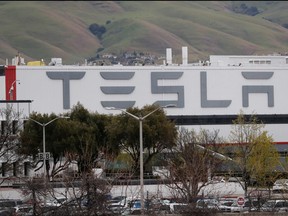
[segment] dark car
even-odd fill
[[[2,209],[1,211],[0,209],[0,216],[11,216],[12,212],[11,214],[11,211]]]
[[[12,208],[18,205],[19,205],[23,204],[22,200],[18,199],[0,199],[0,206],[1,210],[3,208],[8,208],[6,207]]]
[[[0,216],[2,215],[6,215],[8,211],[10,216],[11,215],[13,215],[11,214],[15,212],[15,211],[14,207],[18,205],[19,205],[23,204],[22,200],[18,199],[0,199],[0,210],[2,211],[0,215]]]

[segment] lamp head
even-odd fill
[[[162,107],[163,108],[169,108],[176,107],[178,105],[174,104],[168,104]]]
[[[104,107],[105,109],[110,110],[116,110],[116,108],[114,107]]]

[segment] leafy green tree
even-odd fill
[[[78,163],[78,168],[80,173],[85,172],[90,172],[93,167],[99,158],[100,154],[104,154],[108,158],[118,154],[119,150],[118,146],[109,145],[107,142],[108,135],[106,129],[106,125],[110,122],[112,117],[105,115],[101,115],[97,113],[91,113],[80,104],[77,104],[72,110],[70,117],[71,122],[70,129],[70,140],[69,140],[71,147],[70,151],[76,155],[76,159]]]
[[[118,151],[117,145],[112,147],[107,144],[106,123],[107,125],[111,118],[111,116],[101,115],[97,113],[90,112],[79,103],[73,107],[70,116],[69,127],[68,131],[69,135],[65,141],[70,144],[69,153],[71,157],[71,161],[73,159],[77,161],[78,165],[78,169],[79,173],[89,173],[95,165],[101,154],[105,154],[108,159],[110,155],[117,155]],[[62,134],[57,134],[60,136]]]
[[[267,131],[265,131],[259,135],[255,140],[249,157],[248,158],[247,164],[249,171],[256,180],[260,187],[261,186],[266,186],[267,182],[269,187],[270,184],[271,186],[271,182],[274,182],[275,178],[274,171],[275,173],[275,169],[280,163],[279,156],[278,152],[273,143],[273,140],[271,136],[268,136]]]
[[[272,138],[267,135],[267,131],[262,131],[265,125],[257,119],[255,115],[251,115],[250,118],[244,115],[243,111],[241,111],[237,118],[233,122],[233,127],[230,134],[230,140],[232,144],[234,157],[233,159],[236,164],[236,166],[239,170],[242,178],[239,182],[243,188],[245,192],[245,196],[247,196],[248,187],[250,183],[252,177],[256,177],[258,174],[258,181],[262,178],[276,166],[278,158],[278,154],[276,152],[273,145]]]
[[[102,39],[102,35],[106,32],[106,30],[105,26],[101,26],[95,23],[91,24],[89,27],[89,31],[90,29],[91,33],[98,37],[98,39],[102,40],[100,39]]]
[[[138,117],[143,117],[148,114],[159,108],[159,109],[143,120],[143,133],[144,171],[146,165],[151,161],[153,157],[161,152],[166,149],[168,149],[175,145],[177,134],[177,130],[174,123],[167,118],[163,109],[156,105],[145,105],[142,109],[136,108],[128,108],[126,111]],[[121,150],[129,154],[133,162],[132,169],[133,172],[139,173],[140,142],[139,135],[139,121],[124,112],[116,116],[115,116],[107,127],[107,131],[109,138],[109,143],[120,147]]]
[[[46,151],[50,153],[53,158],[53,165],[50,173],[50,168],[49,163],[46,164],[47,174],[54,176],[61,171],[67,168],[72,161],[77,161],[79,173],[86,172],[90,172],[99,157],[99,153],[109,154],[113,154],[113,152],[117,152],[117,147],[111,148],[106,143],[106,136],[105,126],[111,117],[104,115],[100,115],[96,113],[91,113],[80,104],[79,103],[73,107],[70,113],[64,115],[71,115],[69,120],[60,119],[46,126]],[[21,153],[32,156],[37,162],[37,154],[43,151],[42,147],[43,145],[43,138],[42,127],[32,121],[27,121],[21,135]],[[57,117],[55,114],[47,114],[31,113],[30,118],[42,123],[46,123]]]
[[[68,136],[67,130],[64,128],[69,128],[65,119],[59,119],[52,123],[45,126],[45,151],[50,153],[53,159],[53,166],[51,174],[53,175],[60,171],[66,168],[68,164],[65,163],[58,167],[58,171],[55,170],[58,162],[63,161],[64,157],[64,153],[70,148],[68,142],[65,142]],[[43,127],[36,123],[31,120],[27,119],[24,124],[24,128],[20,134],[20,138],[21,146],[19,152],[21,154],[32,156],[35,162],[32,167],[36,168],[39,163],[44,161],[38,160],[38,153],[43,153]],[[29,118],[42,124],[44,124],[58,117],[53,113],[49,115],[47,114],[42,114],[34,112],[30,116]],[[45,164],[48,177],[50,177],[50,165],[47,160]],[[42,168],[43,164],[37,168],[38,169]]]

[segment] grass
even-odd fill
[[[288,2],[272,1],[168,1],[90,1],[64,1],[60,2],[38,1],[2,1],[0,5],[1,32],[0,37],[0,64],[5,62],[6,57],[10,59],[15,56],[17,49],[24,55],[25,59],[33,59],[57,57],[67,58],[64,62],[73,63],[77,58],[82,59],[95,55],[98,48],[104,47],[103,53],[111,52],[116,53],[131,50],[140,50],[165,56],[165,48],[172,47],[174,55],[181,56],[181,46],[188,46],[189,50],[193,50],[193,59],[214,54],[252,54],[260,51],[268,53],[275,52],[281,52],[288,49],[288,30],[280,26],[288,21],[287,9]],[[249,6],[255,6],[262,12],[256,16],[251,16],[233,13],[230,8],[243,3]],[[105,26],[107,30],[101,41],[88,30],[89,25],[94,23]],[[110,24],[106,24],[109,20]]]

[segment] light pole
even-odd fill
[[[43,175],[44,175],[43,177],[44,185],[45,193],[46,191],[46,139],[45,135],[46,137],[45,130],[46,126],[58,119],[62,118],[66,119],[71,117],[67,117],[57,116],[57,117],[53,119],[46,123],[41,123],[31,118],[27,118],[27,119],[32,121],[36,123],[41,126],[42,126],[43,136]],[[44,196],[44,206],[46,206],[46,193]]]
[[[119,110],[129,115],[139,121],[139,132],[140,150],[140,193],[141,209],[141,213],[143,216],[144,212],[144,176],[143,157],[143,120],[145,119],[152,114],[160,109],[172,107],[176,107],[176,105],[174,104],[170,104],[165,106],[160,106],[154,110],[143,117],[141,116],[136,116],[130,113],[124,109],[117,108],[113,107],[105,107],[105,109],[112,110]]]
[[[14,80],[11,85],[9,91],[9,100],[13,100],[13,97],[14,85],[17,81],[20,82],[19,80]]]
[[[10,103],[6,103],[6,119],[8,123],[9,130],[12,129],[11,120],[11,115],[13,107],[12,102]],[[9,101],[13,100],[13,97],[14,85],[17,81],[20,82],[19,80],[14,80],[11,85],[9,89]],[[8,100],[8,97],[5,99]]]
[[[196,147],[204,151],[208,151],[212,156],[217,158],[223,160],[233,161],[233,159],[227,156],[220,153],[214,151],[210,149],[208,149],[198,144],[195,144]],[[208,169],[207,171],[208,181],[212,180],[211,179],[211,175],[210,164],[210,159],[208,162]]]

